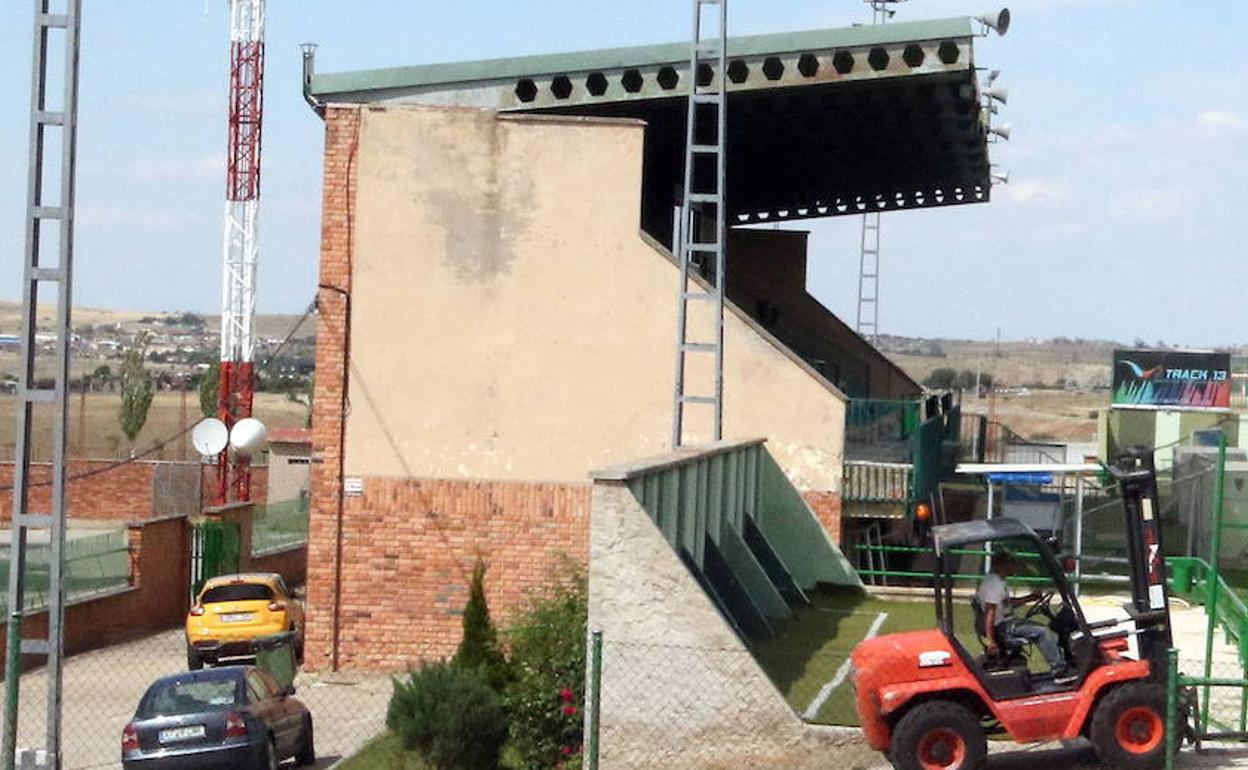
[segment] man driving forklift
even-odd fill
[[[1077,672],[1067,661],[1057,635],[1052,629],[1034,621],[1014,616],[1015,606],[1039,601],[1045,594],[1039,591],[1018,597],[1012,596],[1007,580],[1018,573],[1021,565],[1011,549],[999,549],[992,559],[991,570],[978,587],[975,598],[983,615],[985,650],[990,657],[1001,656],[1001,646],[1013,642],[1034,644],[1048,664],[1056,684],[1063,685],[1077,681]]]

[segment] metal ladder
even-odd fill
[[[678,215],[676,252],[680,263],[680,278],[672,438],[673,449],[685,444],[684,426],[685,406],[693,405],[713,407],[713,441],[721,441],[723,416],[724,310],[726,243],[725,181],[726,163],[726,88],[727,0],[694,0],[693,39],[688,77],[690,81],[682,206]],[[714,355],[714,394],[692,394],[687,391],[687,356],[692,353]],[[713,329],[702,330],[703,337],[690,337],[689,302],[707,302],[713,304]],[[703,12],[709,7],[718,7],[718,30],[708,35]],[[708,186],[706,169],[714,163],[714,187]],[[690,275],[696,272],[711,285],[707,289]]]
[[[877,211],[864,214],[862,224],[859,282],[859,289],[856,330],[861,336],[874,344],[878,342],[878,336],[880,253],[880,236],[881,214]]]
[[[879,334],[880,237],[881,215],[878,210],[865,213],[863,217],[860,259],[859,286],[856,331],[874,345],[878,345]],[[865,0],[872,7],[872,25],[884,25],[895,12],[890,8],[906,0]],[[867,206],[874,205],[875,201],[868,201]]]
[[[29,164],[23,283],[22,367],[17,388],[18,412],[10,568],[9,572],[5,715],[2,752],[4,770],[14,770],[20,693],[18,672],[22,655],[44,656],[47,662],[47,702],[46,747],[48,768],[60,769],[64,600],[63,563],[66,510],[66,442],[71,314],[80,21],[82,0],[63,0],[63,12],[54,12],[52,0],[35,0]],[[48,531],[49,544],[48,637],[41,639],[22,639],[22,609],[25,596],[26,544],[30,529]],[[31,466],[33,461],[34,411],[37,404],[52,408],[52,450],[51,511],[30,513]],[[35,388],[38,345],[36,340],[37,306],[41,284],[56,290],[55,363],[53,388]],[[45,161],[59,162],[45,145],[49,129],[60,129],[59,170],[55,202],[45,201],[44,176]],[[62,94],[58,104],[48,105],[48,78],[49,48],[56,42],[63,51]],[[42,261],[44,223],[56,223],[57,259],[53,265]]]

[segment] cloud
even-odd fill
[[[1065,199],[1067,190],[1065,185],[1049,180],[1036,179],[1012,182],[1004,186],[1000,194],[1007,202],[1023,204],[1049,204],[1059,202]]]
[[[1230,132],[1237,133],[1248,129],[1248,120],[1243,116],[1235,112],[1214,109],[1200,112],[1196,117],[1196,124],[1201,130],[1209,132]]]
[[[133,166],[135,176],[142,181],[199,180],[212,180],[224,177],[226,162],[225,153],[216,153],[196,158],[168,159],[140,159]]]

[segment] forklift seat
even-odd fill
[[[974,627],[980,643],[985,650],[983,661],[984,668],[1008,668],[1015,664],[1018,658],[1023,657],[1024,651],[1028,644],[1025,640],[1017,639],[1003,639],[997,636],[996,628],[988,629],[986,623],[986,611],[978,597],[971,598],[971,605],[974,617]],[[992,640],[996,643],[998,652],[994,655],[987,652],[990,632]]]

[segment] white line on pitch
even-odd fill
[[[852,663],[851,659],[847,658],[842,664],[832,679],[822,687],[803,714],[803,718],[807,720],[814,720],[834,690],[841,685],[848,676]],[[870,640],[876,636],[889,615],[882,611],[877,616],[870,627],[863,641]]]

